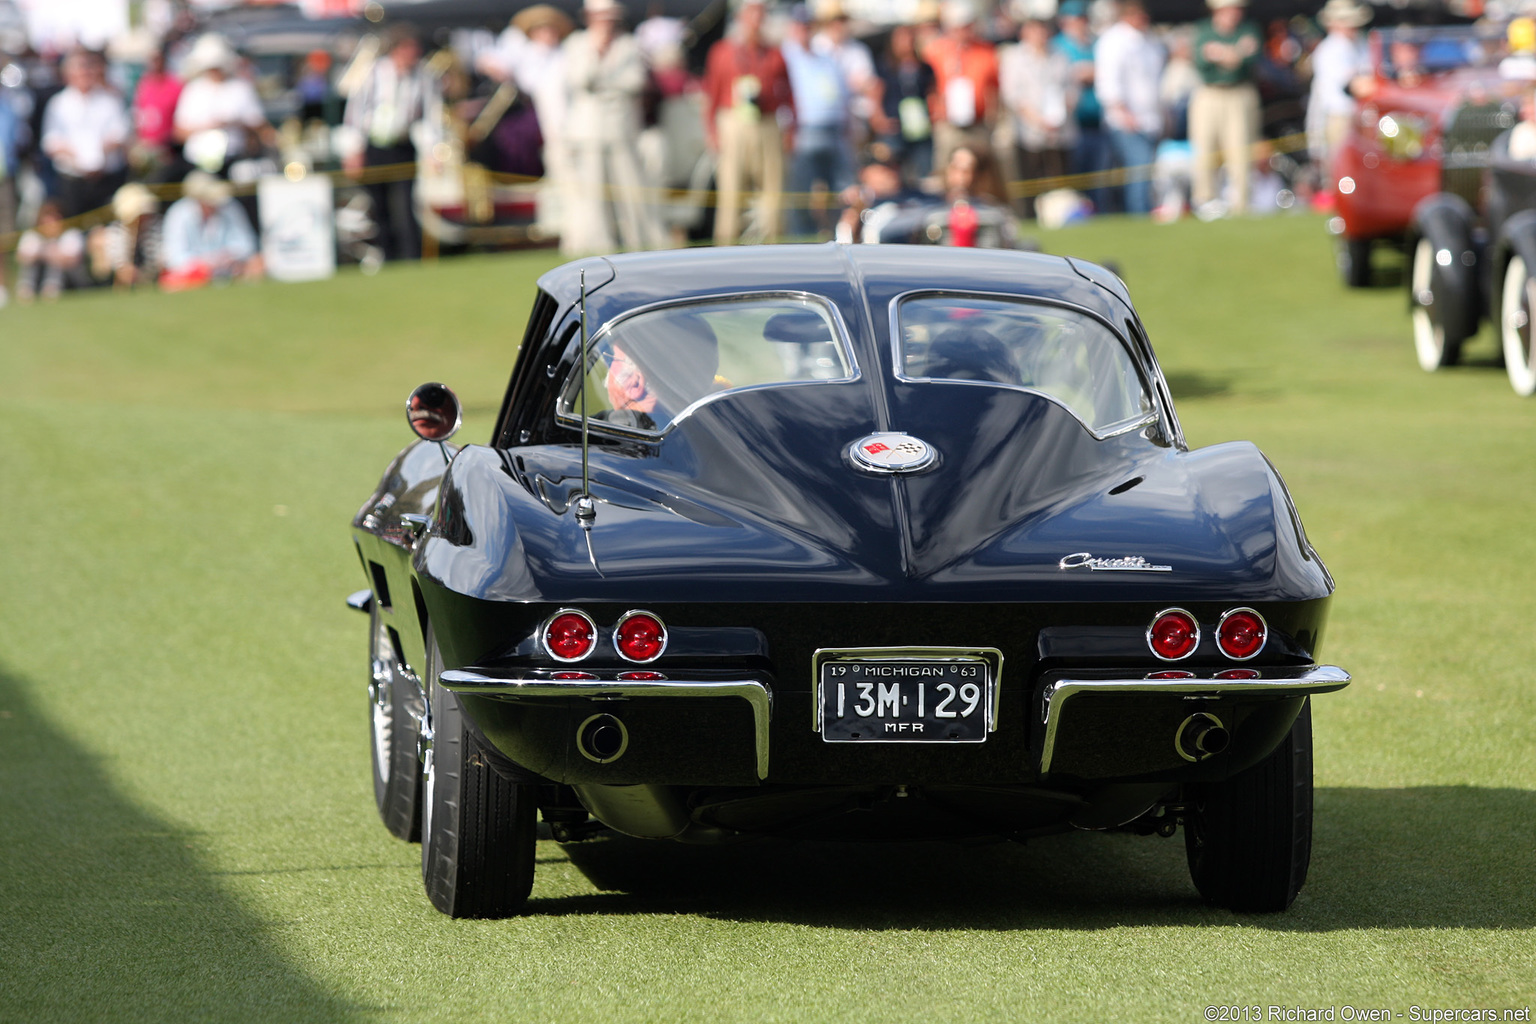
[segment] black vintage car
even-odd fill
[[[1333,581],[1311,546],[1280,476],[1251,443],[1187,448],[1165,382],[1120,279],[1075,259],[1006,251],[830,244],[644,254],[575,262],[544,275],[489,443],[448,448],[459,406],[442,384],[412,394],[410,420],[422,438],[393,461],[352,524],[368,587],[350,602],[371,615],[370,700],[377,807],[394,835],[422,841],[425,886],[435,906],[456,917],[514,914],[531,892],[537,814],[560,842],[606,828],[637,837],[715,844],[763,837],[1020,839],[1080,828],[1171,835],[1183,824],[1194,884],[1208,901],[1242,911],[1280,911],[1294,900],[1309,867],[1312,811],[1311,695],[1344,688],[1348,675],[1317,660]]]
[[[1459,363],[1463,343],[1475,336],[1486,317],[1497,333],[1508,378],[1517,395],[1536,395],[1536,350],[1532,346],[1533,274],[1536,270],[1536,163],[1528,155],[1510,156],[1510,132],[1494,140],[1481,194],[1482,210],[1477,212],[1461,195],[1445,192],[1427,197],[1416,206],[1409,235],[1410,265],[1408,287],[1415,352],[1423,370],[1432,371]]]

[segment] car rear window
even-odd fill
[[[1120,338],[1096,318],[1067,308],[1031,302],[969,296],[942,295],[907,298],[897,306],[897,365],[902,379],[952,381],[1018,387],[1044,394],[1067,408],[1095,433],[1104,435],[1123,425],[1143,421],[1154,409],[1135,364]]]
[[[801,295],[757,295],[670,305],[646,310],[613,321],[590,339],[592,357],[585,376],[587,411],[596,422],[631,431],[659,433],[694,406],[719,394],[756,386],[853,378],[854,366],[846,336],[835,313],[824,301]],[[566,422],[579,420],[583,378],[575,373],[563,389],[557,415]]]

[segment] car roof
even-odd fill
[[[564,305],[579,299],[581,274],[586,273],[589,310],[597,324],[636,307],[659,301],[709,295],[767,291],[801,291],[833,297],[859,293],[873,316],[883,316],[878,308],[898,294],[918,290],[1001,293],[1064,302],[1085,308],[1116,325],[1132,312],[1124,285],[1113,273],[1094,264],[1072,258],[1010,250],[901,245],[825,245],[776,245],[686,249],[591,258],[572,262],[542,275],[538,285]]]

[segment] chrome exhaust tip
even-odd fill
[[[1231,741],[1230,732],[1216,716],[1206,713],[1196,713],[1183,721],[1176,732],[1174,742],[1177,753],[1184,759],[1191,762],[1197,762],[1226,751]]]
[[[590,716],[581,723],[576,732],[576,746],[582,755],[593,762],[604,764],[618,760],[627,750],[629,739],[627,728],[620,719],[612,715],[604,713]]]

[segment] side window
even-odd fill
[[[592,359],[584,376],[586,409],[594,421],[629,431],[659,433],[695,405],[719,394],[748,387],[817,380],[849,380],[854,367],[845,338],[829,308],[818,300],[790,296],[751,296],[680,304],[648,310],[616,321],[591,338]],[[557,416],[564,422],[580,419],[584,377],[574,373],[562,390]]]
[[[965,381],[1008,385],[1038,391],[1061,403],[1095,432],[1146,416],[1153,407],[1131,357],[1120,338],[1096,319],[1069,309],[1035,303],[963,296],[929,296],[903,300],[897,311],[900,376],[909,379]]]

